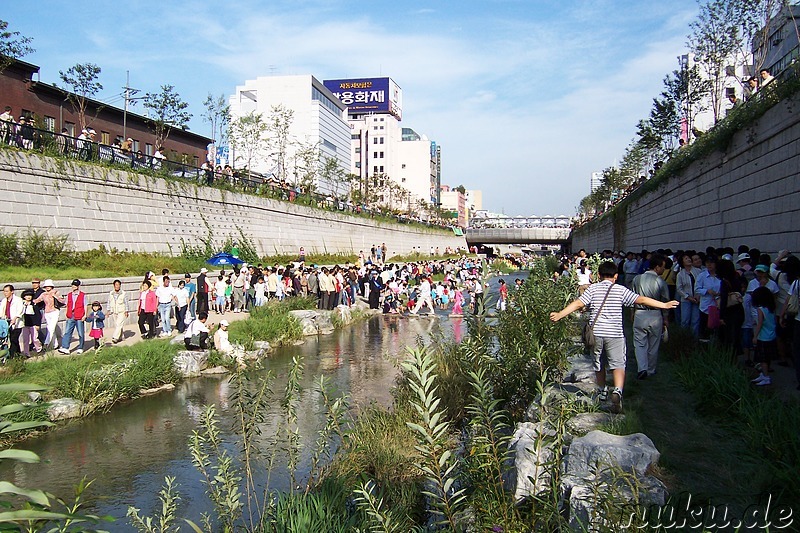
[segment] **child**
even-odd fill
[[[742,338],[741,340],[743,353],[745,358],[744,365],[748,367],[755,367],[752,359],[753,333],[753,326],[754,322],[753,317],[756,313],[752,305],[752,292],[747,292],[744,296],[743,301],[744,319],[742,327]]]
[[[266,301],[266,284],[263,276],[259,277],[257,282],[254,286],[255,296],[255,306],[259,307],[264,305]]]
[[[39,353],[43,350],[36,333],[36,314],[38,311],[33,303],[34,292],[30,288],[22,292],[23,304],[23,310],[22,315],[19,320],[22,322],[22,328],[21,336],[23,353],[26,358],[30,356],[30,348],[32,344],[36,352]]]
[[[91,324],[89,337],[95,339],[95,350],[101,347],[103,343],[102,341],[105,316],[99,301],[94,301],[91,306],[91,311],[87,316],[85,320]]]
[[[771,291],[765,286],[760,286],[752,294],[752,304],[757,314],[753,333],[754,337],[753,344],[755,352],[755,361],[761,364],[761,374],[751,382],[758,386],[771,385],[770,364],[777,354],[777,340],[774,297]]]
[[[506,303],[508,295],[508,288],[505,281],[501,278],[499,281],[499,297],[496,305],[496,309],[502,311],[506,311]]]
[[[453,302],[454,302],[452,313],[452,315],[459,316],[463,315],[463,308],[464,298],[462,290],[456,289],[454,292]]]

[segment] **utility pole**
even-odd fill
[[[123,92],[124,102],[123,127],[123,140],[127,139],[127,114],[130,100],[131,101],[137,100],[141,98],[132,98],[133,95],[137,94],[139,90],[130,88],[129,79],[129,71],[126,71],[126,84],[124,88],[124,94]]]

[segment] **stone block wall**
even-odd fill
[[[737,133],[725,153],[717,152],[695,162],[681,173],[666,180],[657,188],[632,201],[620,205],[612,212],[573,231],[571,248],[598,251],[605,249],[634,250],[663,248],[682,249],[704,249],[708,246],[736,246],[744,244],[772,253],[784,248],[800,253],[800,130],[800,97],[796,96],[779,103],[749,127]]]
[[[229,192],[184,181],[153,178],[131,172],[58,159],[6,149],[0,151],[0,194],[4,205],[1,229],[24,232],[30,227],[46,230],[52,234],[67,234],[77,250],[93,249],[101,245],[122,250],[180,254],[182,238],[188,244],[199,244],[211,233],[219,243],[230,235],[235,239],[243,234],[252,239],[261,255],[297,253],[302,245],[308,253],[354,253],[385,242],[390,255],[410,253],[414,246],[426,251],[433,247],[466,247],[465,239],[445,231],[377,221],[246,194]]]

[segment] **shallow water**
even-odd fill
[[[216,404],[226,446],[233,456],[238,456],[236,441],[230,430],[233,422],[228,378],[223,376],[193,379],[180,384],[176,389],[114,407],[111,412],[82,419],[23,443],[20,447],[34,451],[43,459],[38,465],[5,462],[0,465],[0,478],[24,487],[40,488],[67,500],[71,499],[74,485],[84,476],[95,481],[87,492],[89,512],[116,517],[118,521],[107,526],[112,531],[132,531],[124,515],[131,504],[149,515],[160,507],[157,497],[165,476],[175,476],[181,496],[179,515],[198,521],[201,513],[212,509],[198,472],[192,464],[187,444],[192,431],[196,429],[205,405]],[[350,396],[354,409],[375,402],[388,407],[397,370],[397,362],[406,354],[406,348],[429,340],[435,333],[460,340],[465,328],[464,319],[449,319],[443,313],[438,319],[424,318],[377,317],[342,329],[331,335],[308,339],[303,345],[280,348],[270,357],[263,370],[249,376],[255,383],[270,371],[276,376],[273,388],[275,399],[271,400],[259,445],[265,455],[275,448],[273,438],[281,418],[278,398],[284,389],[292,357],[302,357],[305,367],[302,382],[303,391],[297,408],[299,429],[304,444],[299,471],[302,479],[308,472],[312,446],[325,420],[324,404],[315,384],[321,375],[326,376],[337,390]],[[274,490],[287,490],[290,482],[284,456],[277,457],[270,484]]]

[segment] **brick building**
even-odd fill
[[[6,106],[10,106],[15,119],[24,116],[34,116],[37,127],[59,133],[65,128],[69,136],[76,137],[80,134],[79,118],[67,97],[69,92],[56,86],[39,81],[39,66],[16,60],[0,73],[0,112]],[[114,140],[123,138],[123,122],[126,121],[125,136],[132,138],[134,151],[140,150],[148,156],[154,153],[155,136],[148,125],[146,117],[128,111],[126,120],[122,109],[88,99],[86,114],[87,126],[97,130],[96,141],[110,145]],[[172,129],[165,143],[165,154],[170,160],[198,166],[204,161],[208,144],[213,140],[186,130]]]

